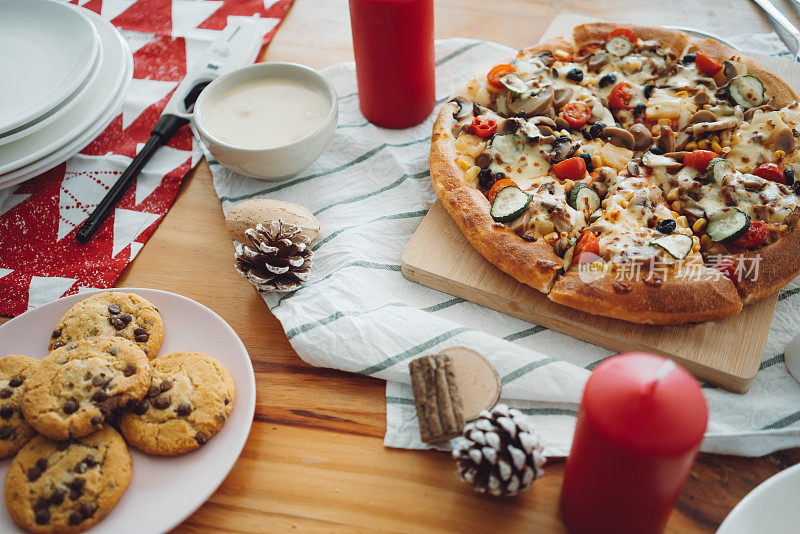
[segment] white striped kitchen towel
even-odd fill
[[[354,63],[343,63],[322,71],[338,91],[340,122],[331,146],[314,164],[298,176],[280,183],[263,182],[234,174],[217,163],[211,162],[214,184],[225,211],[239,201],[252,198],[272,198],[297,203],[311,210],[321,222],[322,234],[314,246],[315,260],[310,281],[295,294],[265,296],[265,301],[282,324],[293,347],[304,361],[316,366],[329,367],[386,379],[387,427],[386,446],[421,449],[407,363],[415,357],[458,345],[469,347],[486,356],[498,370],[503,384],[503,400],[531,415],[543,439],[548,455],[567,455],[582,388],[592,369],[612,353],[582,341],[407,281],[399,271],[402,250],[436,198],[431,185],[427,160],[433,115],[416,127],[403,130],[381,129],[367,122],[359,110]],[[800,445],[800,386],[787,373],[781,352],[800,328],[797,297],[800,287],[797,281],[782,290],[759,374],[747,396],[733,394],[704,385],[712,416],[702,450],[751,456]],[[460,38],[436,42],[437,96],[440,105],[472,73],[509,55],[513,50],[496,44]]]

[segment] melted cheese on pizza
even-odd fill
[[[725,175],[719,183],[707,179],[706,175],[690,167],[685,167],[673,175],[667,170],[668,158],[652,157],[654,181],[668,194],[674,190],[678,198],[690,212],[695,209],[699,209],[698,216],[707,216],[725,207],[736,207],[753,219],[769,223],[782,224],[796,209],[800,208],[800,199],[786,186],[737,170]]]

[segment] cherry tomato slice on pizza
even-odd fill
[[[473,133],[482,138],[487,138],[493,136],[497,129],[497,123],[494,119],[484,116],[477,116],[472,120],[471,127]]]
[[[713,267],[713,268],[720,271],[730,280],[735,283],[738,277],[736,273],[737,269],[737,264],[733,259],[729,258],[721,258]]]
[[[492,85],[498,88],[502,88],[503,84],[500,82],[500,78],[509,73],[515,72],[515,67],[509,64],[500,64],[491,69],[487,76],[487,81]]]
[[[622,81],[614,86],[609,95],[609,107],[614,110],[629,109],[629,104],[633,97],[633,87],[630,83]]]
[[[695,63],[698,71],[709,76],[713,76],[714,75],[723,69],[723,65],[717,62],[703,52],[696,52]]]
[[[498,192],[502,189],[508,186],[517,186],[517,183],[510,179],[506,178],[495,182],[487,193],[487,197],[490,203],[493,202]]]
[[[637,43],[638,37],[635,32],[629,29],[625,28],[618,28],[611,31],[607,36],[607,41],[614,37],[620,36],[625,38],[633,44]]]
[[[753,174],[767,180],[785,185],[786,183],[785,175],[778,165],[774,163],[767,163],[760,165],[754,170]]]
[[[709,163],[715,158],[720,157],[715,152],[707,150],[694,150],[685,156],[683,160],[683,165],[693,168],[703,173],[707,172]]]
[[[599,242],[597,237],[593,232],[585,231],[575,246],[571,263],[573,265],[590,261],[594,261],[599,254]],[[581,256],[585,253],[590,253],[594,256],[590,256],[583,260],[581,260]]]
[[[586,173],[586,165],[585,161],[582,157],[576,156],[567,159],[554,165],[552,170],[556,177],[561,180],[571,179],[572,180],[578,180],[584,177]]]
[[[563,117],[571,128],[575,129],[583,127],[588,122],[592,115],[589,107],[586,103],[577,101],[566,104],[562,109],[562,113]]]
[[[749,228],[744,234],[732,243],[744,248],[755,248],[761,246],[766,240],[769,232],[766,223],[759,221],[751,221]]]

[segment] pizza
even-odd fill
[[[595,23],[576,26],[571,37],[553,37],[473,76],[442,108],[433,128],[430,158],[431,180],[439,198],[472,246],[499,269],[542,292],[555,302],[590,313],[646,324],[670,324],[716,320],[739,313],[743,305],[773,293],[800,273],[800,187],[794,177],[800,170],[800,110],[794,90],[764,67],[711,39],[695,41],[680,31],[624,24]]]

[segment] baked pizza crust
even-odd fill
[[[683,278],[674,275],[667,277],[659,287],[654,287],[641,280],[621,281],[609,274],[589,284],[581,280],[579,273],[572,271],[558,278],[548,296],[554,302],[572,307],[589,313],[622,319],[633,323],[654,324],[675,324],[722,319],[738,313],[743,306],[732,283],[718,272],[705,267],[699,276],[693,272],[691,277]],[[626,293],[615,289],[615,284],[622,284]]]
[[[614,289],[616,278],[608,275],[592,282],[584,282],[576,272],[563,273],[563,261],[545,241],[529,242],[491,218],[489,200],[478,190],[463,181],[464,172],[456,164],[455,139],[452,134],[456,104],[447,101],[443,106],[433,128],[430,161],[432,183],[440,200],[472,246],[491,263],[518,280],[547,294],[552,301],[590,313],[645,324],[675,324],[722,319],[738,313],[743,305],[771,294],[790,281],[800,272],[800,225],[773,245],[742,253],[746,259],[762,255],[759,277],[756,281],[743,281],[736,286],[728,279],[711,268],[703,267],[699,276],[684,278],[672,274],[657,288],[641,280],[627,281],[625,290]],[[691,41],[688,35],[680,31],[631,24],[591,23],[575,26],[572,43],[561,37],[552,38],[522,50],[520,55],[547,50],[561,50],[573,55],[584,45],[603,41],[611,30],[622,27],[631,29],[643,40],[660,40],[680,57],[686,52],[700,50],[721,62],[737,55],[747,64],[749,70],[765,82],[778,108],[799,99],[791,87],[760,64],[713,40]],[[465,90],[452,96],[467,96]]]

